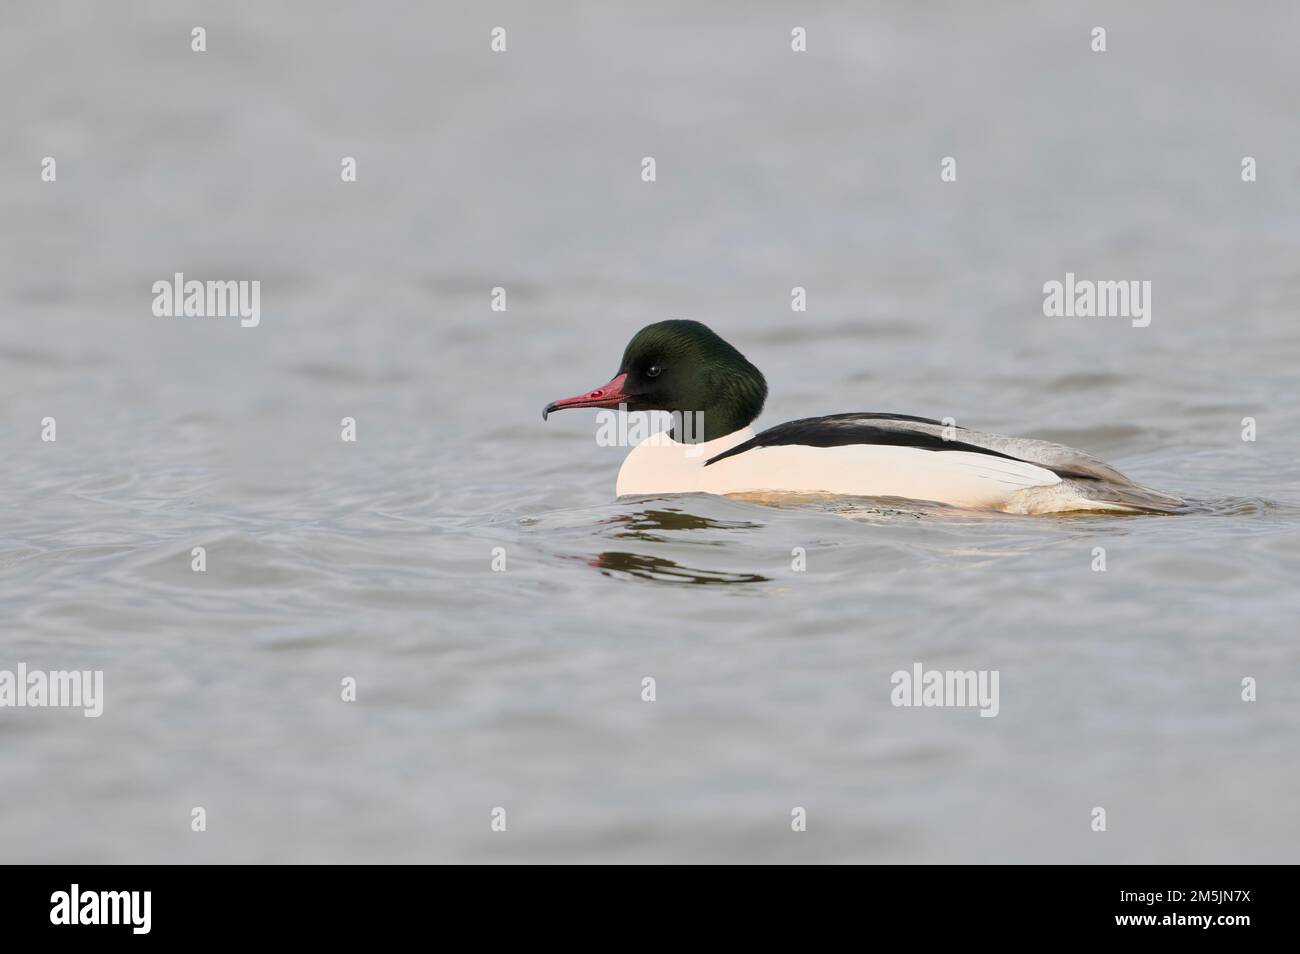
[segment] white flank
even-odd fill
[[[1012,495],[1029,488],[1046,488],[1061,484],[1061,478],[1051,471],[1030,463],[972,452],[927,450],[893,445],[853,444],[822,448],[799,445],[785,445],[755,448],[705,467],[706,460],[753,437],[753,430],[748,428],[700,446],[648,441],[631,450],[620,471],[617,484],[618,495],[703,492],[722,495],[760,492],[805,493],[908,498],[968,507],[1003,509],[1012,503]]]

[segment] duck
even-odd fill
[[[542,420],[557,411],[584,408],[669,412],[674,423],[670,430],[649,436],[631,448],[618,473],[615,492],[618,498],[700,493],[734,497],[780,498],[789,495],[885,498],[1023,515],[1075,513],[1176,514],[1187,508],[1182,498],[1143,486],[1087,452],[1053,442],[970,430],[953,422],[897,413],[855,412],[794,420],[756,432],[754,427],[769,394],[766,378],[742,353],[700,321],[673,318],[648,325],[632,336],[614,378],[596,389],[546,404]]]

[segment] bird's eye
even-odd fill
[[[648,377],[653,378],[657,377],[663,370],[660,365],[652,365],[647,371],[646,373]]]

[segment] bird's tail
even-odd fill
[[[1163,514],[1178,514],[1187,511],[1187,503],[1179,497],[1162,492],[1131,482],[1118,482],[1086,478],[1066,478],[1062,482],[1082,500],[1093,505],[1082,509],[1093,509],[1117,512]]]

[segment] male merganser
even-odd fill
[[[673,412],[675,421],[698,419],[703,433],[657,435],[637,445],[627,456],[617,477],[618,496],[700,492],[723,495],[772,495],[802,493],[902,498],[1022,514],[1075,512],[1176,513],[1185,508],[1181,499],[1136,484],[1106,463],[1082,451],[1054,443],[972,431],[927,418],[885,413],[848,413],[791,421],[755,434],[751,425],[763,408],[768,389],[763,374],[736,349],[700,322],[670,319],[644,327],[628,344],[615,378],[599,389],[548,404],[542,413],[581,407]]]

